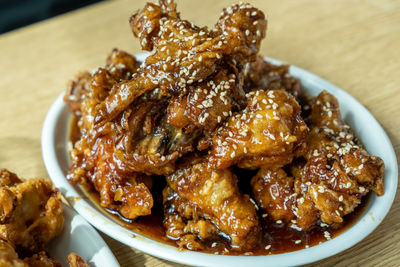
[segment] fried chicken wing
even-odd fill
[[[294,98],[283,90],[269,91],[268,92],[260,90],[247,94],[247,107],[242,111],[232,116],[228,120],[216,133],[213,137],[212,142],[213,146],[209,154],[209,160],[213,167],[220,169],[228,167],[236,164],[240,167],[254,169],[263,166],[273,168],[277,168],[282,166],[291,162],[296,153],[302,149],[307,131],[307,127],[302,119],[300,115],[300,107]]]
[[[383,184],[382,184],[384,165],[381,159],[374,156],[370,156],[361,146],[357,141],[347,125],[341,119],[338,102],[333,96],[326,92],[322,92],[314,101],[310,118],[311,131],[307,139],[308,151],[305,156],[307,161],[299,175],[299,188],[297,192],[307,196],[307,197],[314,205],[314,209],[319,211],[322,222],[330,224],[339,223],[343,223],[343,216],[352,212],[357,205],[361,202],[361,197],[367,194],[369,190],[373,190],[378,196],[383,194]],[[305,223],[301,228],[308,228],[309,224]]]
[[[168,185],[181,197],[196,207],[197,211],[201,212],[202,216],[210,219],[212,223],[218,227],[218,229],[228,235],[231,239],[232,247],[240,250],[253,247],[258,242],[260,233],[259,224],[254,205],[250,201],[249,196],[241,194],[238,189],[236,176],[228,169],[214,170],[209,166],[207,162],[199,158],[188,159],[180,165],[176,172],[171,175],[166,177]]]
[[[3,209],[2,220],[0,223],[0,237],[10,242],[18,249],[33,252],[38,252],[44,248],[44,245],[61,232],[63,227],[63,211],[59,191],[54,188],[49,180],[41,179],[34,179],[23,181],[19,180],[16,175],[4,169],[0,170],[0,176],[1,194],[0,192],[1,207],[8,207]]]
[[[283,169],[261,169],[251,181],[254,196],[260,207],[264,209],[273,220],[281,220],[290,223],[294,218],[297,225],[304,230],[308,230],[315,226],[319,221],[326,224],[335,225],[343,222],[343,216],[352,212],[361,202],[361,198],[373,189],[379,196],[383,194],[382,178],[383,174],[383,163],[379,158],[369,155],[356,141],[348,126],[342,121],[337,100],[331,95],[323,91],[314,101],[311,114],[309,118],[311,129],[306,141],[308,147],[304,151],[305,163],[301,161],[291,166],[291,171],[293,178],[288,176]]]
[[[265,35],[266,21],[263,13],[250,5],[234,5],[223,12],[216,25],[215,29],[211,31],[204,27],[200,28],[187,21],[180,19],[179,14],[175,11],[176,6],[173,1],[160,1],[160,5],[148,4],[140,11],[131,17],[131,26],[134,34],[139,37],[143,49],[150,50],[154,48],[154,52],[147,59],[130,81],[115,84],[113,91],[105,100],[96,107],[95,121],[102,124],[113,119],[124,110],[137,98],[147,92],[155,89],[160,90],[162,95],[172,94],[186,90],[187,85],[199,82],[218,72],[223,65],[222,62],[227,61],[238,68],[248,62],[254,60],[259,48],[261,41]]]

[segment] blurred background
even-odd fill
[[[0,0],[0,34],[52,17],[72,10],[98,2],[103,0]]]

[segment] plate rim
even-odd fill
[[[303,84],[307,77],[307,83],[324,89],[339,99],[344,98],[353,103],[373,125],[376,130],[378,130],[389,157],[389,162],[385,161],[385,193],[382,197],[371,196],[367,209],[357,222],[340,235],[330,240],[309,248],[286,253],[258,256],[243,256],[217,255],[200,252],[182,251],[173,246],[162,243],[125,228],[102,214],[85,199],[81,197],[74,187],[67,180],[57,161],[57,157],[55,139],[56,126],[61,113],[68,111],[63,99],[64,93],[60,94],[47,113],[42,130],[42,154],[46,169],[51,179],[56,186],[61,188],[67,199],[76,199],[73,201],[69,201],[72,207],[84,218],[97,229],[122,243],[135,248],[153,256],[183,264],[207,266],[240,266],[247,263],[257,266],[263,266],[270,264],[277,266],[283,266],[305,264],[324,259],[341,252],[357,244],[375,230],[390,210],[396,194],[398,175],[397,158],[390,140],[385,131],[371,113],[359,102],[347,92],[322,78],[308,71],[294,65],[290,65],[290,73],[301,80]],[[367,212],[372,204],[378,202],[383,204],[374,216],[379,219],[369,218]],[[284,63],[277,59],[265,57],[271,63],[279,65]],[[363,219],[367,220],[367,228],[358,227]],[[346,234],[351,233],[354,238],[350,241],[345,238]],[[145,52],[135,55],[139,58],[145,58]]]
[[[101,249],[100,256],[101,258],[98,257],[93,260],[94,256],[98,254],[100,250],[93,254],[91,259],[85,259],[80,253],[80,251],[68,251],[68,254],[74,252],[81,256],[89,265],[94,264],[99,265],[99,260],[107,259],[106,266],[115,267],[119,267],[120,265],[118,261],[108,245],[94,227],[74,209],[66,204],[62,203],[63,208],[64,224],[63,231],[67,230],[66,229],[65,224],[69,222],[71,230],[73,230],[71,223],[75,220],[75,228],[84,225],[86,228],[86,233],[89,233],[92,237],[97,247]],[[55,255],[53,245],[55,247],[65,233],[62,233],[49,242],[48,250],[54,258]],[[62,259],[56,258],[56,260],[63,263],[67,263],[67,258]],[[71,236],[71,233],[68,234]],[[93,242],[90,243],[93,244]]]

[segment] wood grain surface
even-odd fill
[[[250,1],[268,15],[268,33],[261,50],[264,55],[277,58],[309,70],[346,90],[368,108],[388,133],[398,156],[400,148],[400,1],[299,0],[293,1],[267,0]],[[41,157],[40,138],[44,117],[51,104],[65,88],[68,80],[81,70],[90,69],[104,63],[107,54],[115,47],[134,53],[140,52],[139,44],[130,31],[128,19],[132,12],[142,7],[146,1],[140,0],[119,0],[105,2],[12,32],[0,36],[0,167],[6,167],[24,177],[48,177]],[[400,202],[398,194],[389,214],[378,228],[359,244],[337,255],[313,264],[315,266],[400,266]],[[222,9],[231,4],[232,0],[215,1],[211,0],[194,1],[178,0],[178,7],[183,17],[201,25],[213,25]],[[144,254],[103,235],[122,266],[179,266]]]

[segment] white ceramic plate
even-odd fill
[[[383,159],[385,166],[384,183],[385,193],[381,198],[373,194],[364,212],[358,221],[342,234],[331,240],[310,248],[288,253],[263,256],[239,256],[217,255],[198,252],[180,251],[175,247],[161,243],[134,232],[123,227],[115,221],[104,211],[88,198],[84,197],[84,192],[68,183],[65,177],[69,166],[67,145],[71,115],[63,101],[63,95],[59,96],[48,112],[43,128],[42,137],[42,151],[45,164],[50,177],[54,183],[68,199],[78,198],[70,203],[76,210],[96,228],[121,242],[151,255],[184,264],[206,266],[290,266],[310,263],[336,254],[358,243],[369,234],[380,224],[391,207],[397,189],[398,170],[396,157],[390,141],[383,129],[366,108],[346,92],[317,76],[307,71],[291,65],[290,73],[301,80],[307,91],[314,96],[324,89],[335,96],[339,102],[343,118],[353,129],[371,154],[376,155]],[[266,58],[274,64],[282,64],[278,60]],[[145,54],[139,54],[138,58],[143,61]]]
[[[119,265],[117,261],[108,246],[94,228],[83,218],[71,208],[65,205],[64,206],[64,217],[65,219],[63,232],[49,243],[49,249],[50,255],[60,262],[61,262],[63,266],[68,266],[67,259],[69,253],[74,252],[81,256],[90,266],[101,266],[118,267]]]

